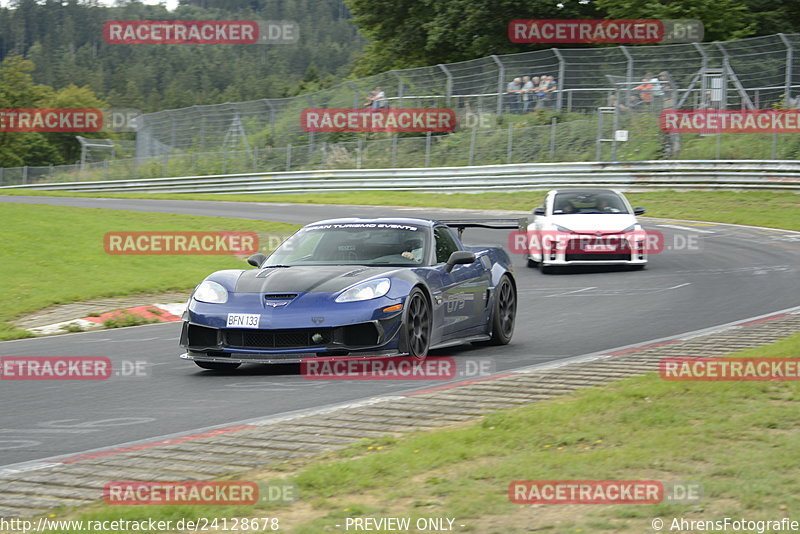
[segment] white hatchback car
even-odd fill
[[[627,265],[634,269],[643,269],[647,262],[646,234],[635,217],[646,212],[642,207],[632,208],[624,195],[614,190],[606,189],[559,189],[549,191],[542,206],[533,210],[534,218],[528,229],[528,266],[533,267],[539,266],[543,273],[556,266],[577,265]]]

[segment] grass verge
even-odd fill
[[[14,328],[9,322],[16,317],[53,305],[84,301],[88,299],[191,289],[211,272],[221,269],[246,267],[242,257],[214,255],[110,255],[105,253],[102,240],[107,231],[246,231],[259,233],[262,245],[268,243],[267,235],[285,236],[296,229],[296,225],[225,218],[83,208],[14,204],[2,204],[3,223],[0,227],[0,241],[4,247],[3,260],[0,264],[0,294],[5,295],[0,310],[0,340],[30,336],[27,331]]]
[[[632,204],[647,207],[649,216],[764,226],[794,230],[800,230],[800,195],[783,191],[668,191],[625,193]],[[232,194],[228,195],[194,194],[103,194],[107,198],[144,198],[186,200],[209,200],[322,204],[368,205],[395,205],[399,206],[513,210],[528,211],[540,204],[544,197],[544,191],[526,191],[503,193],[455,193],[451,194],[435,193],[363,191],[355,192],[308,194]],[[98,195],[22,190],[4,190],[0,194],[92,197]]]
[[[800,506],[800,482],[798,458],[800,431],[799,389],[796,382],[665,382],[653,373],[555,399],[492,414],[479,422],[393,439],[364,441],[294,472],[286,472],[283,478],[299,486],[301,501],[278,508],[156,506],[134,507],[96,505],[53,513],[58,519],[171,519],[205,517],[279,517],[282,531],[306,534],[341,530],[347,517],[400,517],[421,518],[454,518],[457,531],[487,533],[546,532],[550,534],[613,532],[634,534],[651,531],[651,518],[664,518],[668,529],[673,517],[710,521],[726,517],[777,521]],[[691,481],[703,485],[703,501],[693,504],[603,505],[520,505],[509,502],[506,489],[513,480],[608,480]],[[741,352],[733,356],[795,357],[800,351],[800,333],[772,345]],[[248,473],[240,479],[256,480],[276,473]]]

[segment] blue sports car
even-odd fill
[[[282,243],[268,258],[260,253],[247,258],[253,269],[215,271],[195,288],[184,315],[180,343],[187,351],[181,356],[206,369],[233,369],[244,363],[287,363],[319,356],[365,356],[405,354],[423,360],[431,349],[478,341],[507,345],[513,334],[517,303],[516,285],[509,256],[502,248],[463,246],[460,239],[464,227],[519,228],[517,220],[441,221],[413,218],[342,218],[308,224]]]

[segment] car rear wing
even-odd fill
[[[501,219],[478,219],[456,220],[438,220],[449,227],[457,229],[460,240],[465,228],[482,228],[502,230],[505,229],[527,231],[528,218],[510,219]]]

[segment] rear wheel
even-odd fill
[[[516,290],[509,277],[504,275],[501,279],[495,291],[496,295],[494,306],[492,321],[492,331],[491,344],[496,345],[504,345],[509,343],[513,334],[515,322],[517,302],[517,297]]]
[[[196,365],[204,369],[213,370],[233,370],[237,368],[241,365],[240,363],[214,362],[195,361]]]
[[[431,313],[430,306],[422,291],[415,288],[409,295],[406,301],[405,319],[403,325],[403,334],[404,346],[409,355],[415,359],[420,360],[424,359],[427,355],[430,344],[431,324]]]
[[[538,266],[538,262],[537,261],[530,258],[528,258],[527,262],[527,266],[530,268],[535,268]]]

